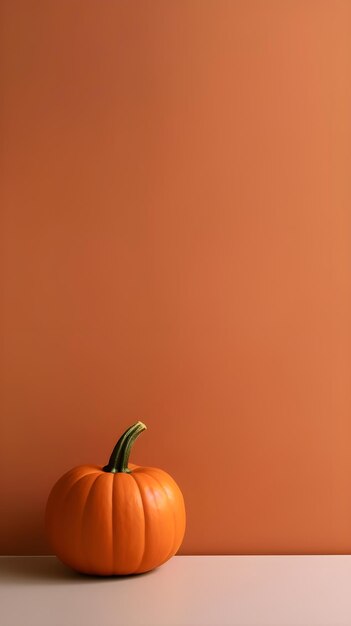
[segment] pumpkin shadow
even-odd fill
[[[140,574],[117,576],[100,576],[84,574],[75,571],[66,566],[55,557],[51,556],[39,557],[7,557],[5,556],[0,558],[0,584],[4,585],[9,584],[13,585],[14,583],[27,585],[44,584],[48,585],[53,584],[69,585],[78,584],[82,585],[87,584],[118,583],[127,579],[137,579],[144,576],[152,575],[155,571],[154,570]]]

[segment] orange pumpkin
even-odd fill
[[[186,520],[183,496],[176,482],[163,470],[151,467],[142,467],[128,463],[133,442],[146,427],[140,420],[128,429],[119,439],[106,466],[84,465],[76,467],[64,474],[53,487],[48,499],[45,515],[45,524],[48,538],[54,552],[63,563],[82,573],[101,575],[119,575],[145,572],[160,565],[172,557],[179,548],[184,536]]]

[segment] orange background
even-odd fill
[[[135,445],[132,462],[159,466],[173,474],[184,492],[189,522],[181,553],[351,552],[351,214],[350,171],[351,157],[351,3],[347,0],[189,0],[185,1],[9,0],[1,2],[2,241],[1,372],[1,552],[11,554],[44,553],[49,550],[43,534],[43,513],[48,491],[59,476],[73,466],[85,462],[105,464],[120,433],[139,418],[149,427]]]

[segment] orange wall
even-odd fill
[[[2,226],[1,479],[1,553],[45,553],[48,549],[43,533],[43,510],[51,484],[70,467],[87,462],[105,464],[120,432],[140,417],[149,427],[136,444],[131,461],[162,467],[172,473],[182,488],[187,503],[188,527],[181,553],[351,552],[351,222],[350,149],[351,141],[351,3],[347,0],[189,0],[185,1],[11,0],[2,1],[2,186]]]

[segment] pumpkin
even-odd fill
[[[48,498],[45,514],[45,527],[49,542],[54,552],[63,563],[82,573],[98,575],[122,575],[142,573],[154,569],[168,560],[178,551],[184,536],[186,521],[184,501],[180,488],[169,474],[159,468],[138,466],[128,462],[133,442],[147,427],[139,420],[121,436],[113,450],[108,464],[103,467],[96,465],[83,465],[75,467],[63,475],[53,487]]]

